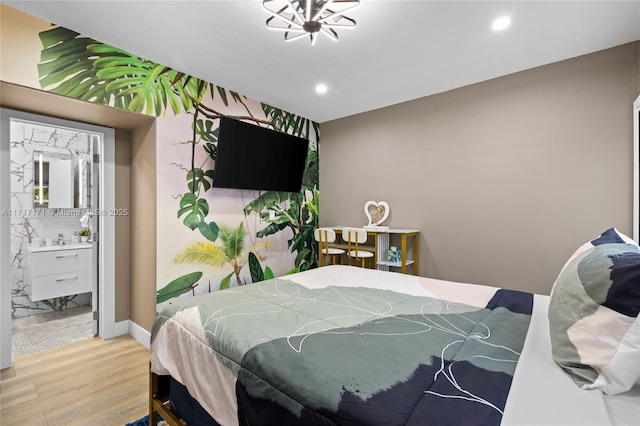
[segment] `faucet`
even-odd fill
[[[59,233],[58,236],[58,246],[60,246],[64,245],[64,235],[63,233]]]

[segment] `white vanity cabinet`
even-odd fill
[[[31,300],[35,301],[91,292],[92,288],[92,255],[91,244],[56,247],[28,248],[24,276],[25,283],[31,287]]]

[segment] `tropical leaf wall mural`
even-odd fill
[[[246,97],[242,95],[58,26],[39,33],[42,49],[38,68],[40,88],[57,94],[157,117],[156,185],[157,189],[157,304],[171,303],[175,298],[250,283],[317,266],[317,248],[312,232],[318,223],[318,151],[319,125],[305,118]],[[293,193],[226,190],[215,188],[214,175],[218,139],[219,117],[230,117],[309,139],[310,143],[301,192]]]

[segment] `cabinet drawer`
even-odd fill
[[[73,250],[59,250],[43,252],[37,252],[31,253],[31,263],[30,267],[32,277],[40,276],[44,276],[69,272],[86,270],[91,268],[92,256],[92,249],[75,249]]]
[[[33,276],[31,282],[31,300],[35,301],[90,292],[92,291],[91,271],[86,269],[82,271],[69,272],[40,276]]]

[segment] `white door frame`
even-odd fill
[[[634,164],[633,171],[633,239],[640,244],[640,171],[639,173],[640,164],[640,96],[634,101],[633,108],[633,124],[634,122],[633,145]]]
[[[102,215],[99,228],[99,257],[101,266],[98,273],[99,279],[99,309],[100,313],[99,332],[102,339],[109,339],[116,336],[115,323],[115,215],[107,214],[115,209],[115,130],[110,128],[0,108],[0,212],[11,210],[10,138],[10,119],[14,118],[27,121],[39,122],[54,126],[81,130],[92,133],[99,133],[103,135],[102,154],[102,172],[100,178],[101,189],[100,194],[100,203]],[[10,215],[0,215],[0,369],[11,366],[11,307],[10,242],[11,236]]]

